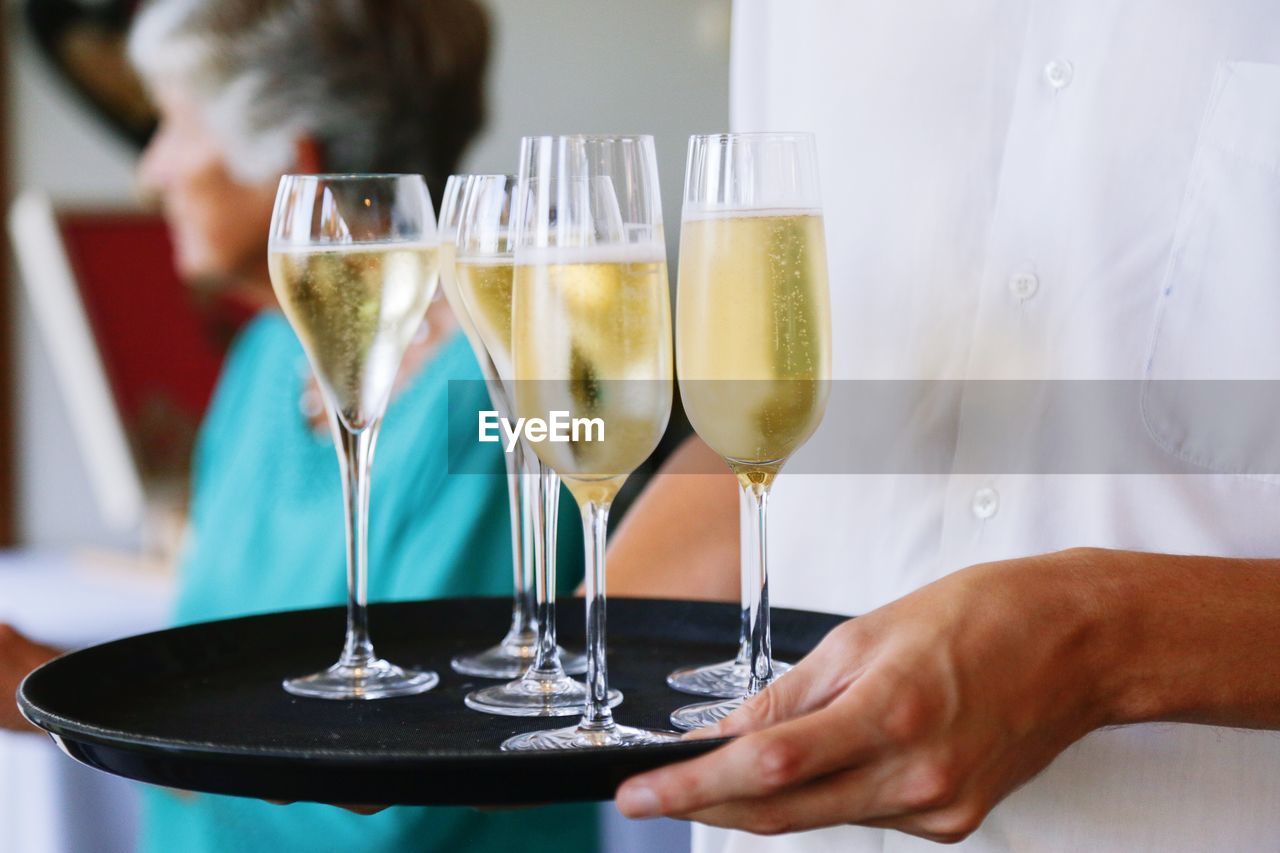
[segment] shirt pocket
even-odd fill
[[[1280,484],[1280,65],[1231,61],[1219,66],[1205,111],[1176,228],[1170,259],[1159,290],[1142,391],[1142,413],[1148,432],[1159,446],[1194,469],[1253,477]]]

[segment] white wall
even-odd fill
[[[467,169],[478,172],[514,172],[517,166],[519,140],[522,135],[569,133],[651,133],[655,138],[668,239],[674,264],[687,141],[690,134],[728,130],[729,0],[487,0],[495,19],[495,61],[491,81],[489,126],[467,160]]]
[[[490,123],[465,163],[471,171],[514,171],[520,136],[534,133],[597,132],[647,132],[656,137],[668,239],[674,258],[687,135],[727,128],[729,0],[487,0],[494,17],[494,65],[490,77]],[[11,173],[14,189],[41,187],[61,203],[127,203],[133,198],[133,152],[80,107],[52,77],[16,25],[8,28],[10,44]],[[119,544],[99,522],[47,359],[19,295],[17,409],[18,438],[19,530],[25,541],[35,544]]]

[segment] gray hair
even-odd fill
[[[230,170],[239,177],[263,181],[292,167],[297,139],[306,134],[322,144],[327,170],[419,172],[427,176],[437,198],[444,178],[454,170],[461,152],[483,123],[483,85],[489,46],[488,17],[473,0],[152,0],[144,5],[129,34],[129,56],[149,84],[173,81],[200,99],[212,130],[224,145]]]

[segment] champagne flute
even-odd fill
[[[504,750],[587,748],[661,743],[677,739],[678,734],[617,725],[612,716],[605,651],[605,556],[608,508],[630,473],[652,453],[667,426],[672,400],[671,336],[669,294],[653,138],[646,136],[543,136],[522,139],[519,180],[512,219],[514,249],[513,342],[516,411],[519,417],[552,420],[557,412],[585,428],[566,441],[545,440],[532,443],[537,455],[564,480],[582,514],[586,554],[587,694],[582,718],[576,727],[532,732],[507,739]]]
[[[481,651],[457,655],[451,661],[451,667],[460,674],[483,678],[510,679],[520,677],[535,660],[538,640],[534,585],[543,545],[539,499],[542,484],[525,473],[531,453],[519,442],[512,452],[504,454],[508,480],[511,517],[514,589],[511,621],[507,633],[497,645]],[[458,288],[455,259],[459,219],[462,215],[464,191],[477,176],[453,175],[447,179],[440,211],[440,275],[441,287],[453,313],[467,338],[485,381],[492,405],[504,418],[510,414],[510,405],[493,358]],[[556,649],[566,671],[580,674],[586,670],[585,656]],[[552,537],[550,557],[554,560],[554,541]]]
[[[510,418],[514,376],[512,368],[512,304],[513,260],[509,226],[512,193],[516,186],[516,177],[501,175],[475,175],[467,177],[457,226],[455,272],[458,297],[500,381],[491,385],[491,396],[502,417]],[[465,697],[465,703],[474,710],[506,716],[561,716],[575,714],[585,701],[586,685],[567,676],[556,643],[555,602],[556,523],[560,493],[560,479],[544,465],[523,438],[516,443],[508,458],[518,455],[528,498],[529,529],[537,538],[532,541],[536,579],[537,627],[536,660],[514,681],[473,691]],[[622,696],[613,690],[615,704]]]
[[[749,673],[745,689],[733,698],[685,706],[672,713],[671,724],[687,731],[717,722],[768,685],[777,676],[771,662],[766,519],[769,491],[786,461],[815,431],[825,412],[830,376],[830,316],[825,244],[814,138],[805,133],[746,133],[691,137],[688,150],[678,282],[677,370],[682,398],[694,430],[730,465],[751,508],[751,534],[743,540],[755,553],[743,563],[752,573],[749,583]]]
[[[283,681],[284,688],[295,695],[328,699],[372,699],[421,693],[437,685],[438,678],[434,672],[403,669],[376,656],[369,634],[367,608],[367,539],[370,475],[377,435],[405,349],[421,323],[438,280],[438,245],[434,213],[426,184],[420,175],[286,175],[279,184],[269,237],[269,273],[278,301],[303,346],[323,396],[343,478],[348,592],[346,641],[339,661],[324,671]]]

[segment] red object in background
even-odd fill
[[[216,382],[221,363],[223,338],[214,329],[227,323],[226,311],[184,286],[174,267],[172,248],[164,222],[159,216],[125,212],[63,212],[58,215],[59,228],[101,357],[138,463],[146,475],[185,477],[196,430]]]

